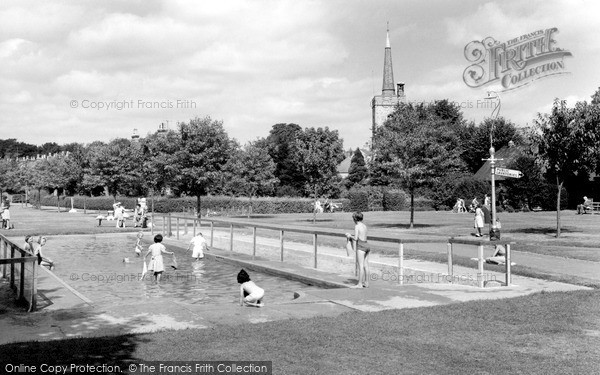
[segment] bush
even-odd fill
[[[383,207],[384,211],[399,211],[405,209],[407,206],[407,194],[403,190],[395,189],[391,189],[389,190],[385,190],[383,196]]]
[[[347,211],[369,211],[369,195],[367,189],[354,188],[345,193],[345,197],[348,201]]]
[[[430,211],[434,210],[434,201],[431,199],[423,197],[415,197],[414,202],[414,210],[417,211]],[[410,207],[407,208],[410,209]]]

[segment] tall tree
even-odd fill
[[[192,119],[189,123],[180,123],[178,129],[180,141],[179,150],[175,152],[174,162],[178,172],[174,178],[174,183],[180,191],[197,197],[197,213],[201,213],[201,196],[206,194],[211,184],[218,182],[219,176],[223,167],[227,162],[231,153],[235,148],[235,143],[231,140],[224,129],[221,121],[214,121],[209,117]]]
[[[291,123],[289,124],[284,123],[274,124],[265,140],[269,154],[275,163],[276,167],[274,174],[279,181],[280,187],[291,187],[299,191],[303,189],[306,180],[300,167],[297,162],[297,146],[296,141],[298,137],[303,131],[299,125]]]
[[[275,164],[265,148],[259,146],[259,141],[247,143],[242,149],[236,150],[223,168],[222,179],[222,193],[238,196],[246,196],[251,197],[258,196],[271,195],[279,179],[274,176]]]
[[[540,154],[550,175],[554,176],[557,188],[557,232],[556,236],[560,238],[561,230],[561,222],[560,217],[562,188],[566,178],[573,172],[589,173],[594,170],[598,154],[597,145],[600,138],[598,132],[600,125],[600,111],[597,105],[589,105],[585,102],[578,102],[574,108],[567,108],[566,101],[556,99],[551,110],[550,114],[539,114],[536,122],[541,134],[538,140],[540,145]]]
[[[177,173],[177,166],[175,162],[175,155],[180,146],[180,134],[172,129],[164,133],[157,132],[149,135],[141,141],[142,165],[142,172],[145,177],[146,186],[153,194],[158,193],[164,193],[168,188],[172,188],[173,182]]]
[[[358,147],[354,152],[350,162],[350,166],[348,170],[348,174],[347,179],[349,182],[347,187],[349,188],[355,184],[359,184],[365,180],[368,175],[368,171],[364,157],[360,149]]]
[[[374,142],[376,158],[373,163],[375,173],[380,175],[376,180],[383,180],[382,175],[409,191],[411,200],[410,228],[414,226],[414,198],[416,189],[436,184],[444,175],[462,170],[464,166],[460,158],[459,139],[456,133],[448,124],[450,120],[438,117],[431,105],[400,104],[384,124],[376,132]]]
[[[343,145],[337,130],[331,130],[327,127],[323,128],[306,128],[303,132],[299,134],[296,143],[297,153],[297,162],[301,169],[305,179],[305,193],[309,196],[311,195],[317,198],[325,191],[329,189],[328,185],[337,174],[337,166],[344,158]]]
[[[104,186],[108,194],[112,195],[116,201],[117,194],[125,194],[129,192],[136,181],[140,176],[139,171],[141,164],[141,160],[135,156],[131,149],[131,143],[128,139],[122,138],[112,139],[107,145],[100,142],[95,142],[90,145],[87,152],[88,160],[88,165],[85,169],[83,182],[89,189],[99,185]]]

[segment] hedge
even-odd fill
[[[290,213],[313,213],[314,200],[307,198],[291,198],[263,197],[250,199],[246,197],[240,198],[225,196],[202,196],[201,201],[202,214],[209,212],[224,213],[242,213],[267,214]],[[153,201],[147,197],[147,204],[150,211],[154,204],[154,212],[164,213],[173,212],[193,212],[198,202],[195,197],[172,198],[158,197]],[[80,209],[107,211],[112,211],[114,201],[112,197],[93,197],[73,196],[73,208]],[[71,209],[71,197],[57,197],[53,195],[42,196],[41,205],[46,206],[57,206],[57,199],[61,208]],[[137,198],[125,197],[117,197],[117,201],[122,203],[125,208],[133,210],[137,203]],[[348,208],[349,202],[346,198],[334,201],[342,203],[344,209]],[[32,197],[29,203],[37,203],[37,197]]]

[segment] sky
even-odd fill
[[[520,127],[533,125],[539,113],[548,113],[555,98],[565,99],[569,105],[589,98],[600,87],[600,21],[600,2],[589,0],[502,1],[346,0],[261,0],[245,1],[207,0],[55,1],[1,0],[0,13],[0,139],[14,138],[31,144],[105,141],[131,136],[135,128],[142,137],[157,130],[161,122],[175,130],[177,122],[208,116],[222,122],[227,134],[242,144],[267,136],[274,123],[295,123],[303,127],[327,127],[338,131],[346,149],[363,146],[371,136],[371,98],[381,94],[385,43],[388,23],[395,81],[404,82],[407,100],[414,103],[446,99],[461,105],[465,119],[477,123],[493,115],[491,102],[500,103],[499,113]],[[491,37],[500,44],[540,30],[554,29],[553,46],[572,53],[563,59],[562,72],[507,91],[496,81],[477,87],[468,87],[462,75],[472,63],[465,56],[465,47],[471,42]],[[484,100],[489,90],[496,92],[496,100]]]

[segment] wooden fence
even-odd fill
[[[9,240],[5,236],[0,234],[0,265],[1,277],[9,279],[10,288],[15,292],[16,299],[20,302],[25,302],[28,312],[36,310],[37,288],[37,258]]]
[[[160,214],[154,213],[152,219],[152,235],[157,228],[162,228],[162,233],[169,237],[175,236],[179,241],[182,228],[184,236],[188,234],[190,226],[194,237],[203,222],[209,226],[210,232],[209,246],[213,247],[215,226],[229,231],[229,251],[234,252],[234,228],[252,228],[252,259],[256,258],[257,233],[258,229],[279,231],[279,259],[283,263],[285,255],[285,241],[287,233],[300,233],[312,235],[313,261],[313,267],[318,269],[318,259],[319,249],[318,238],[326,236],[345,238],[345,233],[338,233],[327,230],[310,229],[287,226],[210,218],[199,218],[191,216],[168,214]],[[368,239],[370,243],[374,242],[391,243],[396,245],[398,250],[398,259],[397,268],[399,284],[403,284],[405,271],[404,262],[404,247],[409,244],[426,243],[447,244],[449,282],[453,282],[453,244],[462,244],[476,246],[478,250],[478,271],[477,278],[478,286],[483,288],[485,280],[483,266],[485,262],[483,255],[483,246],[501,245],[506,247],[505,285],[510,287],[511,279],[510,257],[511,245],[516,243],[512,241],[492,241],[449,238],[448,241],[427,239],[403,239],[395,237],[369,235]],[[155,221],[160,218],[160,225]]]

